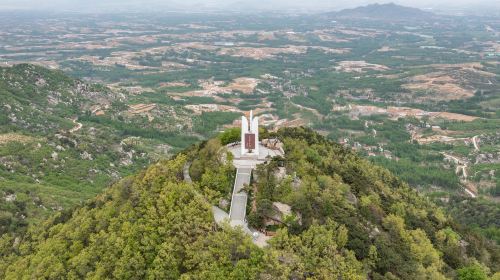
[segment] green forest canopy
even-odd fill
[[[283,161],[288,174],[296,173],[301,183],[297,186],[291,186],[272,175],[276,165],[272,162],[257,171],[270,173],[255,181],[260,191],[256,198],[289,203],[293,211],[301,214],[302,222],[298,226],[281,228],[265,249],[259,249],[242,231],[225,226],[217,227],[212,217],[210,201],[223,194],[223,190],[212,192],[211,177],[218,179],[221,174],[227,174],[227,165],[215,151],[222,146],[218,140],[196,146],[170,160],[157,163],[137,175],[125,178],[82,207],[55,215],[40,226],[30,228],[25,236],[19,239],[12,235],[4,235],[0,240],[0,278],[11,279],[29,278],[44,279],[146,279],[367,279],[473,279],[474,275],[492,277],[499,269],[499,249],[494,243],[479,236],[453,221],[439,208],[413,190],[385,169],[376,166],[308,129],[298,128],[281,130],[276,136],[285,143],[286,157]],[[187,160],[197,159],[201,176],[192,184],[183,182],[182,169]]]

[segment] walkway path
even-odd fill
[[[474,147],[476,151],[479,151],[479,146],[477,142],[477,140],[478,136],[474,136],[472,139]]]
[[[231,202],[230,213],[229,213],[231,225],[236,226],[240,225],[242,226],[246,224],[245,220],[246,212],[246,208],[248,196],[246,192],[242,190],[245,185],[250,185],[250,181],[252,169],[250,168],[238,168],[236,174],[232,197]]]
[[[78,120],[76,119],[71,120],[73,121],[73,122],[76,126],[69,130],[70,133],[74,133],[80,130],[83,126],[83,124],[76,121]]]
[[[465,186],[464,189],[465,191],[470,197],[475,198],[477,197],[476,194],[475,194],[467,188]]]
[[[269,157],[273,157],[279,155],[283,156],[283,151],[271,150],[261,145],[259,155],[254,157],[242,157],[240,154],[240,149],[239,145],[228,145],[227,148],[234,156],[233,164],[237,169],[236,176],[233,188],[230,210],[229,214],[216,206],[212,206],[212,210],[214,218],[217,224],[225,223],[223,221],[229,221],[230,225],[234,227],[240,227],[244,232],[252,237],[252,240],[257,246],[262,247],[267,246],[267,241],[270,237],[260,233],[254,229],[250,229],[246,221],[246,211],[248,196],[246,192],[242,189],[246,186],[250,185],[250,182],[252,171],[257,165],[266,162]],[[183,168],[183,175],[185,183],[193,183],[189,173],[191,162],[187,162]],[[196,195],[202,195],[196,192]]]
[[[464,184],[464,190],[466,194],[473,198],[476,198],[477,196],[473,191],[468,188],[466,184],[467,182],[468,176],[467,172],[468,164],[467,160],[456,157],[446,153],[442,153],[444,157],[450,160],[451,160],[456,164],[457,164],[455,172],[458,174],[462,170],[463,180],[460,181]]]
[[[231,144],[226,147],[234,155],[233,164],[237,169],[234,185],[229,216],[230,226],[240,226],[242,230],[252,237],[253,243],[260,247],[264,247],[267,246],[267,240],[271,238],[249,227],[246,220],[246,212],[248,196],[246,192],[242,190],[245,185],[249,185],[252,171],[259,164],[263,164],[270,158],[277,156],[283,156],[284,154],[282,150],[272,150],[260,144],[259,151],[259,155],[253,156],[252,157],[242,156],[240,146],[236,144]]]
[[[231,227],[240,227],[247,234],[251,236],[254,244],[262,248],[267,246],[267,242],[271,237],[265,235],[249,227],[246,220],[246,212],[248,196],[246,192],[242,188],[249,185],[253,168],[255,165],[255,158],[253,164],[250,164],[251,167],[241,167],[237,168],[236,176],[233,191],[229,216],[228,216]],[[218,215],[223,220],[225,212],[214,211],[214,216]],[[246,161],[252,161],[251,159]]]

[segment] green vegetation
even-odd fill
[[[212,134],[216,131],[221,130],[221,126],[226,124],[230,124],[237,118],[242,115],[238,113],[228,112],[203,112],[200,117],[195,117],[193,121],[194,125],[193,130],[203,135],[208,136]]]
[[[218,135],[218,137],[220,140],[222,145],[226,145],[231,143],[238,142],[242,139],[240,139],[241,135],[241,128],[232,128],[227,130],[226,130]]]
[[[432,275],[432,279],[453,275],[452,270],[460,268],[475,260],[460,253],[459,239],[476,244],[488,241],[459,227],[437,207],[411,189],[384,169],[373,165],[333,143],[315,134],[303,129],[283,130],[279,135],[285,143],[286,156],[284,163],[288,174],[297,174],[301,185],[295,186],[287,178],[279,180],[273,176],[279,163],[268,165],[258,173],[257,205],[266,200],[284,202],[292,206],[293,210],[301,216],[301,224],[294,222],[288,224],[289,231],[300,232],[311,225],[323,222],[328,218],[346,226],[348,233],[347,248],[354,251],[357,258],[366,260],[376,251],[377,258],[372,263],[371,277],[375,279],[390,275],[403,279],[414,279],[420,274]],[[469,246],[468,252],[477,259],[484,259],[474,246]],[[499,257],[498,247],[492,246],[494,254]],[[494,268],[497,261],[490,260]],[[423,251],[414,251],[418,247]],[[371,225],[364,228],[363,224]]]
[[[484,268],[477,264],[475,264],[459,269],[458,272],[458,279],[461,280],[487,280],[488,278],[486,273],[484,270]]]
[[[139,118],[125,119],[123,112],[129,109],[120,99],[117,94],[102,86],[87,84],[69,77],[58,71],[53,71],[37,66],[21,64],[10,68],[0,68],[0,139],[0,234],[8,232],[23,233],[29,224],[37,224],[55,212],[70,209],[101,192],[106,187],[120,178],[134,173],[159,159],[167,157],[169,152],[187,147],[199,139],[196,137],[178,133],[171,128],[159,129],[146,119]],[[93,116],[89,108],[96,103],[110,104],[105,116]],[[77,130],[77,122],[74,118],[83,125]]]
[[[448,212],[460,223],[468,225],[476,231],[493,240],[500,244],[500,207],[497,203],[483,199],[468,199],[458,196],[453,196],[447,204],[442,206],[447,207]]]
[[[450,189],[457,189],[461,186],[459,180],[453,170],[444,170],[441,168],[437,168],[434,166],[423,166],[407,159],[401,159],[397,162],[381,157],[374,157],[370,160],[376,164],[383,166],[396,174],[403,180],[414,186],[441,186]]]
[[[170,131],[164,131],[148,127],[144,128],[134,124],[126,123],[125,122],[104,117],[88,116],[84,116],[79,119],[83,122],[87,122],[91,124],[99,124],[115,130],[117,134],[123,137],[132,136],[150,139],[162,140],[164,142],[170,145],[181,148],[185,148],[194,143],[198,138],[191,136],[185,135],[181,135],[178,133]]]
[[[31,61],[61,68],[77,80],[57,71],[26,64],[0,69],[0,235],[0,278],[6,278],[235,279],[472,279],[499,278],[498,269],[500,170],[498,162],[500,115],[498,86],[500,67],[490,49],[497,38],[488,28],[496,25],[495,17],[438,16],[429,22],[405,19],[387,24],[386,20],[334,18],[327,15],[276,16],[234,15],[106,15],[59,17],[25,17],[14,13],[3,15],[1,62]],[[248,237],[226,226],[215,226],[209,207],[215,204],[227,211],[235,171],[223,145],[240,140],[240,129],[224,129],[241,114],[226,112],[193,113],[185,105],[224,104],[243,110],[257,109],[280,123],[307,123],[332,140],[342,142],[345,149],[304,129],[288,129],[272,135],[285,142],[286,158],[277,158],[256,169],[249,192],[253,200],[247,208],[250,225],[276,234],[267,249],[256,248]],[[254,90],[243,91],[237,86],[221,93],[217,87],[229,86],[238,78],[257,78]],[[281,202],[292,206],[292,213],[278,222],[268,220],[278,214],[272,202]],[[481,118],[471,122],[450,120],[436,112],[458,113]],[[189,162],[194,185],[181,182],[183,162]],[[399,115],[405,107],[433,112],[415,117]],[[478,190],[478,200],[461,198],[465,185]],[[379,114],[358,105],[392,109],[391,115]],[[462,177],[458,165],[466,166],[467,182]],[[480,143],[478,151],[470,142],[475,135]],[[161,161],[146,171],[131,177],[150,164]],[[86,80],[109,84],[111,88],[82,81]],[[187,155],[164,161],[180,151]],[[419,196],[410,186],[426,195]]]
[[[220,187],[232,183],[234,170],[225,168],[232,163],[219,161],[224,151],[217,138],[194,147],[170,160],[157,163],[137,175],[125,178],[75,210],[58,213],[39,226],[32,226],[20,240],[15,241],[15,235],[5,233],[0,240],[0,276],[6,280],[28,277],[57,279],[62,278],[93,278],[132,279],[145,278],[178,279],[338,279],[415,279],[424,275],[428,279],[472,279],[478,275],[486,277],[499,269],[499,250],[497,246],[459,226],[437,207],[384,169],[374,165],[309,130],[300,128],[283,130],[275,135],[285,143],[286,156],[258,168],[257,191],[254,195],[263,215],[273,200],[288,203],[300,218],[289,218],[270,241],[268,247],[260,249],[240,230],[231,228],[227,225],[215,226],[210,206],[225,189]],[[183,167],[189,159],[193,160],[191,174],[195,182],[191,184],[182,181]],[[287,174],[297,174],[297,179],[286,176],[282,179],[275,178],[275,170],[283,163]],[[289,183],[299,180],[299,185]],[[463,241],[470,245],[462,246]]]
[[[391,159],[378,155],[369,158],[371,161],[388,169],[413,186],[421,187],[438,186],[448,190],[457,190],[460,186],[460,182],[453,169],[446,169],[442,167],[443,156],[437,151],[457,149],[457,146],[440,144],[422,145],[410,141],[410,134],[404,129],[407,123],[418,123],[418,121],[401,119],[395,121],[383,116],[363,117],[358,120],[352,120],[345,116],[338,116],[334,115],[315,125],[315,128],[330,131],[329,138],[336,140],[345,137],[351,138],[351,142],[357,142],[369,146],[376,147],[377,153],[380,148],[384,150],[390,151]],[[369,127],[365,127],[365,123],[370,123]],[[373,135],[373,131],[376,131],[376,135]],[[470,148],[466,148],[468,153]]]

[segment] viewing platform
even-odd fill
[[[255,169],[256,165],[264,163],[268,160],[276,156],[284,156],[284,152],[280,149],[271,149],[259,143],[259,154],[252,155],[246,154],[241,156],[240,143],[233,143],[226,146],[228,151],[232,153],[234,157],[233,161],[233,165],[237,168],[250,168]]]

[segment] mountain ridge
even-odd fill
[[[429,19],[435,15],[433,13],[424,11],[420,9],[416,8],[399,5],[392,3],[380,4],[376,3],[358,7],[350,9],[346,9],[336,12],[325,13],[328,16],[340,18],[363,18],[389,20],[406,20]]]

